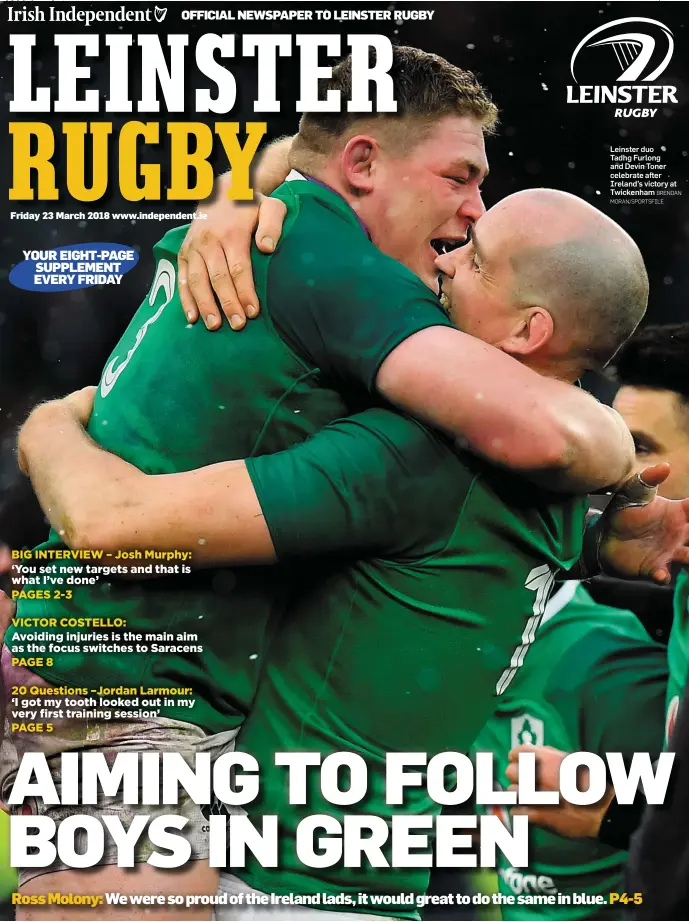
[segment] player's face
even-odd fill
[[[465,241],[469,227],[483,214],[485,209],[481,198],[480,185],[488,171],[483,134],[480,123],[468,117],[448,116],[437,123],[426,138],[411,148],[408,157],[385,157],[377,179],[378,209],[370,226],[374,241],[384,252],[405,264],[430,287],[437,292],[437,272],[435,261],[438,254],[432,243],[440,240]]]
[[[480,220],[472,231],[470,240],[465,246],[436,258],[436,269],[442,273],[441,284],[443,302],[454,325],[464,332],[497,346],[511,335],[519,318],[519,310],[513,303],[514,276],[510,257],[515,245],[509,225],[499,206],[494,206]]]
[[[614,407],[621,415],[633,435],[639,470],[665,460],[672,464],[670,476],[659,488],[659,493],[669,499],[679,499],[689,496],[689,409],[682,406],[677,395],[674,391],[628,386],[623,386],[616,395]]]

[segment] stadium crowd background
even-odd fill
[[[318,25],[318,32],[383,32],[399,43],[416,45],[477,73],[501,110],[499,134],[487,144],[492,173],[484,186],[486,206],[515,191],[532,186],[550,186],[582,196],[613,217],[639,242],[652,283],[647,323],[677,322],[688,319],[689,262],[686,257],[689,232],[687,98],[689,75],[686,22],[682,22],[682,5],[660,2],[651,7],[637,3],[564,4],[455,2],[451,3],[334,3],[334,10],[434,10],[433,21],[345,22]],[[34,403],[97,381],[104,361],[142,297],[151,274],[151,247],[175,221],[128,220],[41,220],[37,222],[10,220],[10,210],[42,212],[89,210],[65,198],[58,203],[11,203],[3,196],[0,327],[0,540],[12,546],[31,546],[45,537],[45,523],[29,488],[15,466],[14,443],[17,426]],[[619,17],[652,15],[674,31],[675,54],[661,81],[676,86],[679,104],[659,111],[654,119],[615,119],[611,105],[566,105],[570,58],[576,44],[596,26]],[[141,254],[139,265],[117,286],[46,295],[15,289],[6,281],[11,267],[22,259],[22,250],[97,241],[134,245]],[[609,204],[610,145],[653,146],[684,193],[658,205],[619,206]],[[283,112],[269,116],[266,140],[295,131],[297,120],[291,101],[297,98],[297,71],[285,58],[277,62]],[[34,68],[40,85],[55,84],[58,60],[48,24],[14,25],[16,31],[37,31]],[[250,105],[255,93],[255,66],[239,59],[232,64],[239,88],[238,105],[229,117],[240,122],[256,118]],[[129,203],[113,192],[95,206],[101,211],[193,211],[193,203]],[[171,32],[189,32],[191,45],[203,31],[232,31],[213,22],[182,21],[171,4],[164,28]],[[107,68],[93,63],[94,81],[88,85],[107,95]],[[11,55],[3,54],[1,63],[5,103],[11,87]],[[10,150],[4,142],[0,162],[8,187],[11,181]],[[290,26],[251,23],[251,31],[287,32]],[[594,381],[598,394],[612,397],[612,388]],[[198,78],[190,73],[189,100]],[[218,158],[214,165],[220,172],[226,165]],[[630,606],[628,599],[618,598],[616,604]],[[127,117],[113,116],[115,127]],[[279,4],[260,4],[278,10]],[[188,118],[195,118],[190,104]]]

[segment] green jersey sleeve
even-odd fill
[[[329,553],[420,558],[442,549],[452,533],[461,500],[453,501],[456,461],[446,440],[409,418],[378,407],[335,422],[299,446],[275,454],[248,459],[246,463],[279,559]]]
[[[403,341],[415,333],[432,326],[451,326],[437,296],[402,264],[380,252],[368,238],[351,209],[333,192],[311,183],[297,182],[281,187],[280,194],[289,209],[283,235],[267,269],[266,288],[270,316],[280,334],[298,355],[317,366],[324,373],[362,385],[371,393],[375,391],[375,380],[382,361]]]
[[[581,718],[582,722],[582,744],[588,752],[620,752],[627,758],[635,752],[649,752],[656,755],[662,751],[664,730],[665,699],[668,676],[666,649],[660,645],[636,637],[615,635],[601,630],[598,646],[598,655],[587,670],[582,686]]]

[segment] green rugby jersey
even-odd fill
[[[404,266],[381,253],[368,238],[354,212],[336,192],[310,181],[286,183],[276,194],[288,204],[283,234],[274,255],[251,255],[262,314],[238,335],[225,326],[210,336],[201,324],[188,325],[180,306],[176,279],[177,255],[187,228],[170,230],[155,248],[156,267],[152,288],[105,365],[88,430],[96,442],[150,474],[188,470],[219,461],[275,452],[301,441],[335,419],[375,400],[372,394],[378,367],[393,348],[408,336],[432,325],[450,325],[435,296]],[[55,618],[70,617],[122,618],[130,632],[196,632],[200,652],[78,652],[55,655],[53,665],[36,668],[51,683],[91,687],[192,686],[197,704],[187,717],[210,731],[226,729],[240,722],[254,693],[267,622],[281,607],[286,584],[277,568],[208,571],[136,582],[103,579],[95,586],[74,586],[72,599],[20,600],[18,616]],[[65,580],[74,561],[62,560],[55,564]],[[53,533],[44,547],[63,548],[59,536]],[[179,708],[163,709],[163,715],[180,717]],[[16,645],[12,629],[6,638],[10,649]]]
[[[310,567],[270,646],[256,697],[237,746],[254,754],[262,768],[259,802],[247,808],[254,823],[264,814],[280,815],[280,850],[277,868],[264,869],[252,860],[236,873],[255,888],[283,893],[367,893],[374,897],[426,892],[429,868],[307,868],[297,858],[294,835],[300,821],[311,814],[406,815],[437,814],[440,808],[419,789],[411,790],[403,807],[385,806],[384,761],[389,751],[466,751],[496,704],[496,688],[508,688],[532,641],[557,570],[570,567],[580,556],[586,501],[547,493],[467,455],[458,456],[442,438],[403,416],[379,408],[333,424],[306,443],[272,457],[254,458],[247,463],[280,560],[338,549],[343,531],[349,536],[340,558]],[[274,765],[274,754],[281,751],[358,752],[369,767],[368,794],[361,803],[345,808],[332,807],[322,796],[316,771],[310,774],[306,805],[288,804],[285,769]],[[361,910],[417,918],[413,907],[370,903]]]
[[[667,654],[668,658],[669,678],[667,692],[666,733],[666,742],[670,738],[677,716],[679,706],[683,696],[689,670],[689,572],[683,569],[678,577],[674,595],[674,614]]]
[[[658,754],[661,750],[667,669],[665,648],[652,641],[633,613],[596,604],[587,591],[575,583],[566,583],[553,598],[529,656],[475,742],[473,751],[490,751],[495,755],[499,781],[505,782],[508,751],[521,744],[547,745],[564,751],[621,752],[627,757],[636,751]],[[502,905],[503,920],[525,920],[623,918],[623,905],[524,905],[527,897],[537,895],[601,895],[608,898],[610,893],[624,891],[623,870],[628,854],[592,840],[568,839],[531,825],[528,869],[510,867],[501,853],[498,868],[500,893],[522,899],[522,905]],[[509,811],[495,806],[496,813],[509,825]]]

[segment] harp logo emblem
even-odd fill
[[[615,81],[619,83],[630,83],[638,81],[651,82],[661,75],[670,63],[674,49],[674,38],[669,28],[657,20],[639,17],[630,17],[616,20],[600,26],[588,33],[579,43],[572,54],[570,65],[571,77],[578,83],[575,71],[577,58],[582,50],[588,48],[602,49],[615,56],[620,72]]]

